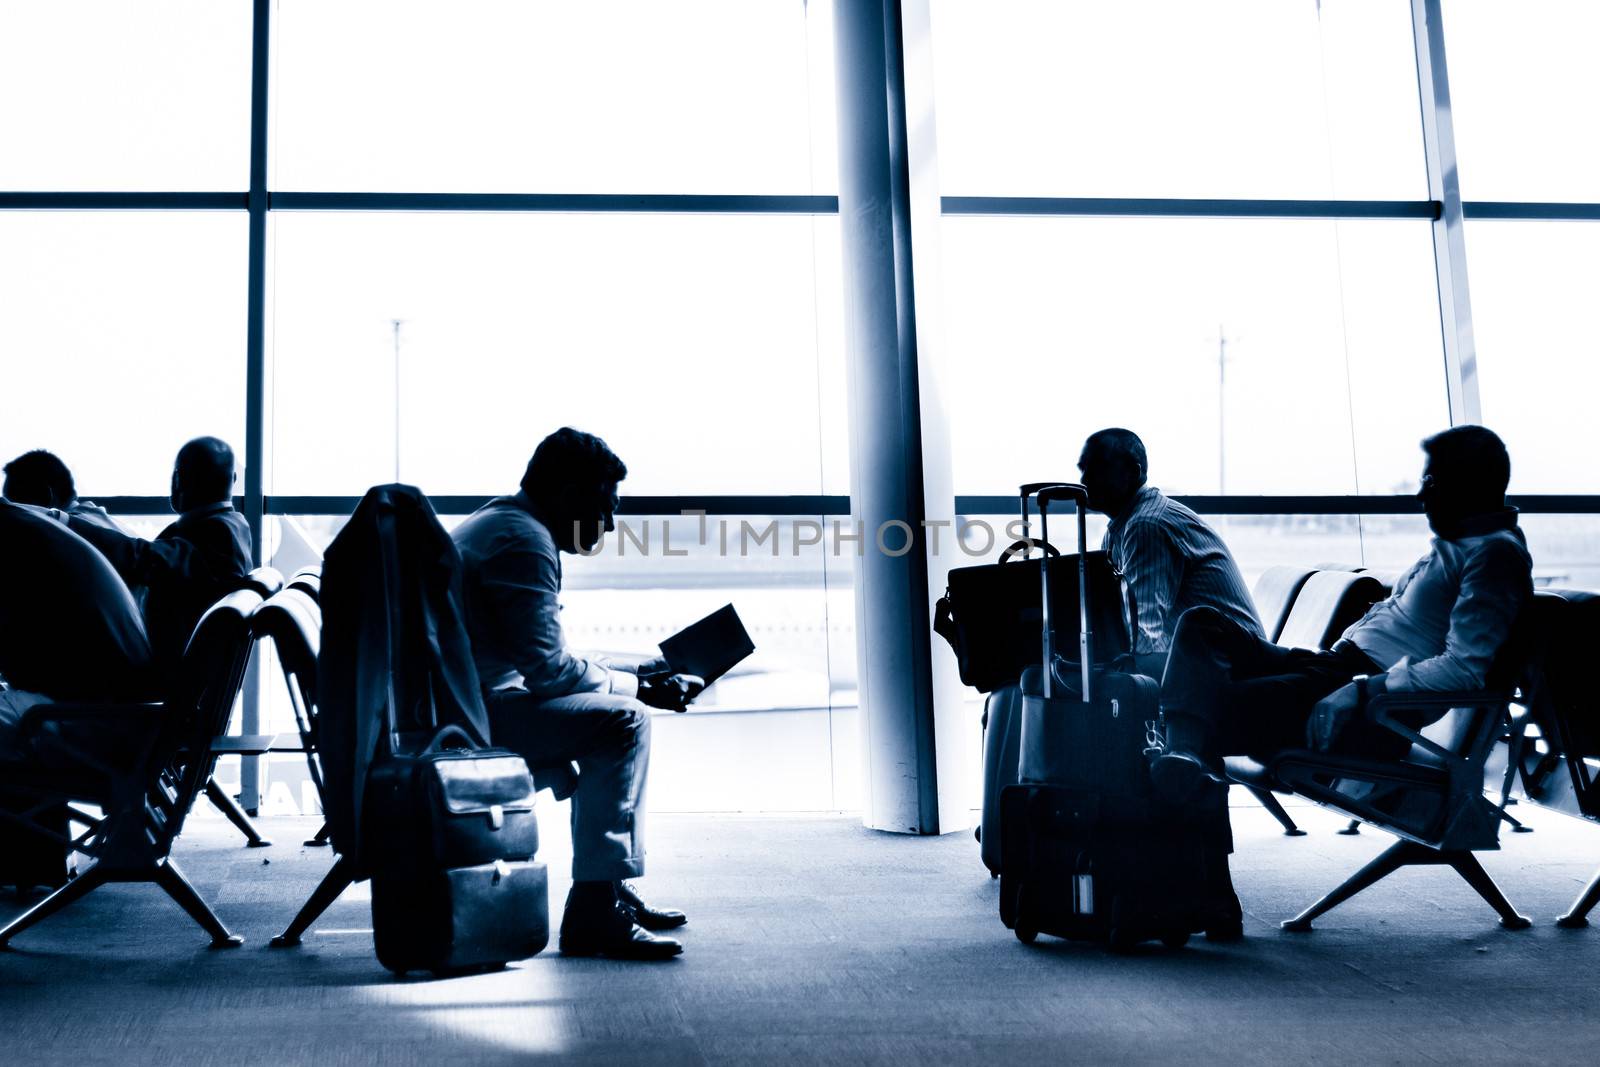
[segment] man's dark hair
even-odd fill
[[[1108,454],[1127,458],[1136,463],[1142,485],[1148,473],[1147,453],[1143,442],[1133,431],[1118,427],[1113,427],[1096,431],[1086,440],[1086,447],[1093,449],[1104,449]]]
[[[60,458],[47,450],[37,449],[22,454],[4,466],[4,496],[11,501],[45,507],[66,507],[76,498],[76,490],[71,472]]]
[[[215,437],[199,437],[186,443],[177,454],[175,470],[189,507],[202,506],[229,500],[232,492],[235,459],[233,451],[227,443]]]
[[[574,490],[586,491],[619,482],[626,477],[627,468],[600,437],[568,427],[563,427],[546,437],[537,447],[529,461],[521,482],[521,489],[535,501]]]
[[[1488,502],[1502,501],[1510,478],[1510,459],[1504,443],[1493,431],[1479,425],[1462,425],[1433,435],[1422,442],[1422,447],[1433,463],[1434,470],[1440,477],[1449,479],[1459,491],[1469,492],[1472,497]]]

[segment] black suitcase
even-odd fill
[[[1221,916],[1210,889],[1217,874],[1202,823],[1211,813],[1208,804],[1179,810],[1159,801],[1151,788],[1144,750],[1156,724],[1159,688],[1153,679],[1097,666],[1087,654],[1093,647],[1087,583],[1079,583],[1079,660],[1070,664],[1056,658],[1050,619],[1051,597],[1043,593],[1042,664],[1023,673],[1018,784],[1001,791],[1001,920],[1026,943],[1042,932],[1067,939],[1106,941],[1119,950],[1152,939],[1176,948]],[[1080,551],[1084,544],[1086,491],[1079,485],[1059,485],[1039,490],[1039,509],[1047,540],[1048,505],[1054,500],[1075,499]]]
[[[1150,811],[1145,805],[1089,791],[1049,785],[1023,784],[1005,789],[1001,802],[1006,866],[1001,877],[1001,918],[1023,943],[1032,943],[1041,932],[1066,939],[1104,942],[1122,952],[1144,941],[1158,940],[1172,949],[1186,944],[1191,934],[1227,921],[1225,902],[1209,898],[1208,867],[1216,858],[1197,825],[1180,813]]]
[[[372,908],[376,953],[382,965],[400,975],[417,969],[443,974],[493,968],[541,952],[549,938],[547,871],[532,859],[538,846],[534,783],[522,757],[503,749],[476,749],[462,728],[446,725],[426,748],[414,755],[397,755],[372,765],[364,799],[364,837],[372,868]],[[470,747],[442,749],[448,739]]]

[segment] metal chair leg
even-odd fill
[[[1280,924],[1282,929],[1293,932],[1309,932],[1313,920],[1402,867],[1419,861],[1419,854],[1431,851],[1401,839],[1348,878],[1340,885],[1295,917]]]
[[[1359,835],[1361,823],[1360,819],[1351,819],[1348,825],[1343,829],[1335,832],[1341,835],[1350,836],[1354,836]]]
[[[246,838],[247,847],[252,848],[268,847],[273,843],[259,834],[249,817],[238,804],[235,799],[226,793],[214,779],[209,779],[205,788],[205,795],[220,812],[243,833]]]
[[[313,838],[305,840],[302,845],[309,847],[325,847],[329,845],[330,831],[328,824],[324,822],[321,827]]]
[[[0,932],[0,948],[8,947],[13,937],[70,905],[110,879],[97,864],[52,893],[6,925]]]
[[[353,882],[354,865],[341,855],[333,865],[283,933],[273,938],[270,943],[272,947],[289,947],[299,944],[304,933],[343,892]]]
[[[211,948],[236,948],[243,943],[242,937],[232,934],[198,893],[172,860],[168,858],[157,866],[154,873],[154,881],[199,924],[212,938]]]
[[[1255,798],[1284,828],[1285,836],[1305,836],[1306,832],[1297,825],[1276,797],[1269,791],[1260,787],[1246,785],[1247,789]]]
[[[1556,920],[1558,926],[1567,929],[1578,929],[1588,925],[1588,914],[1600,901],[1600,873],[1597,874],[1568,912]]]
[[[1488,873],[1472,853],[1468,851],[1441,853],[1440,859],[1450,865],[1501,917],[1501,925],[1507,929],[1518,930],[1531,927],[1531,920],[1517,913]]]

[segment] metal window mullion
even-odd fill
[[[249,188],[247,196],[248,234],[246,374],[243,511],[252,536],[252,562],[259,567],[263,562],[265,367],[264,338],[267,181],[270,0],[253,0]],[[242,695],[241,722],[244,734],[261,733],[261,680],[259,656],[251,656]],[[258,809],[260,801],[261,757],[248,755],[240,760],[240,803],[248,812]]]
[[[1412,0],[1413,29],[1429,194],[1441,207],[1432,225],[1434,253],[1450,419],[1452,426],[1482,421],[1464,242],[1464,223],[1447,72],[1440,0]]]

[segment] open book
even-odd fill
[[[661,651],[673,673],[693,675],[702,679],[707,687],[752,653],[755,646],[731,603],[660,642]]]

